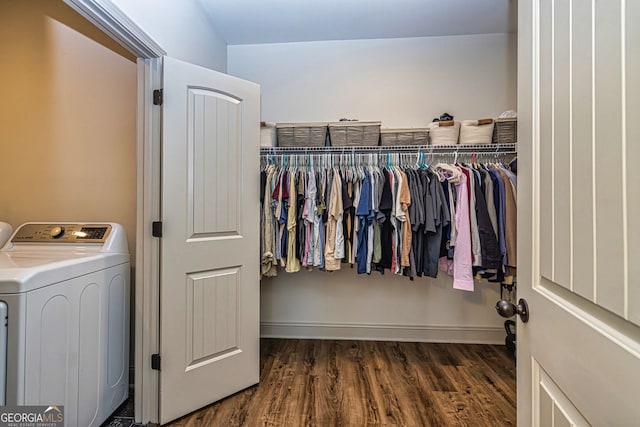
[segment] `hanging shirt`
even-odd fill
[[[487,205],[484,194],[480,185],[475,185],[476,205],[477,227],[481,243],[482,259],[482,267],[494,269],[500,267],[501,259],[499,244],[490,219]],[[472,169],[476,173],[480,174],[480,171]],[[483,178],[478,180],[483,182]]]
[[[517,263],[517,204],[516,206],[517,195],[515,187],[504,172],[498,169],[497,171],[501,176],[505,185],[505,242],[507,253],[507,260],[504,264],[510,267],[509,275],[514,276]]]
[[[341,175],[342,188],[343,216],[344,252],[343,262],[350,262],[352,250],[352,217],[355,213],[355,209],[353,209],[352,192],[352,183],[347,181],[346,175]]]
[[[382,194],[386,179],[382,171],[376,168],[373,173],[375,174],[377,183],[377,192],[373,195],[376,199],[376,204],[375,217],[373,223],[373,245],[372,268],[379,272],[383,273],[384,269],[379,266],[379,264],[382,258],[382,225],[386,218],[384,213],[381,210]]]
[[[353,195],[354,213],[355,216],[354,221],[354,226],[352,231],[353,237],[353,251],[351,263],[353,264],[357,264],[358,249],[360,245],[358,240],[360,231],[360,220],[357,214],[358,207],[360,202],[360,198],[362,186],[362,181],[354,181],[354,197]]]
[[[328,219],[326,229],[325,262],[325,270],[330,271],[340,270],[341,266],[341,259],[344,254],[344,241],[342,237],[342,220],[343,210],[341,188],[341,183],[339,175],[335,170],[328,173],[333,175],[331,182],[331,187],[328,211]],[[337,245],[343,246],[338,250],[336,249]]]
[[[444,207],[447,211],[449,220],[450,222],[443,227],[443,235],[440,252],[440,257],[453,258],[449,256],[450,245],[451,231],[452,225],[455,221],[455,218],[451,218],[450,215],[451,210],[449,206],[450,202],[449,195],[449,184],[448,180],[443,178],[441,183],[442,191],[442,197],[444,201]]]
[[[307,181],[305,205],[303,216],[305,223],[307,237],[305,245],[306,249],[305,259],[302,265],[311,266],[314,264],[314,254],[318,247],[319,243],[319,232],[316,220],[317,215],[316,196],[317,192],[315,174],[312,170],[307,175]]]
[[[409,178],[409,183],[412,203],[411,203],[409,211],[411,219],[412,229],[412,246],[410,256],[411,273],[419,277],[423,275],[424,242],[425,238],[424,228],[426,199],[428,191],[428,186],[425,188],[424,184],[427,183],[426,170],[422,169],[416,171],[408,169],[405,172]]]
[[[460,166],[460,169],[467,179],[467,188],[469,196],[469,214],[470,228],[472,247],[472,266],[481,266],[481,250],[479,236],[477,228],[477,219],[475,209],[476,200],[475,199],[475,185],[473,173],[468,167]]]
[[[401,213],[401,218],[399,218],[402,222],[402,244],[401,267],[410,267],[409,254],[411,247],[411,224],[408,209],[411,203],[411,199],[407,181],[406,174],[399,170],[398,172],[401,177],[399,198]]]
[[[480,171],[483,177],[484,185],[484,194],[488,213],[490,220],[496,239],[498,238],[498,230],[497,217],[494,199],[494,185],[491,176],[484,166]]]
[[[431,277],[437,277],[438,267],[438,262],[443,243],[443,232],[450,222],[449,211],[442,185],[439,181],[438,175],[431,173],[430,176],[429,189],[434,210],[434,223],[435,231],[427,233],[424,251],[423,265],[424,275]]]
[[[369,175],[365,174],[356,211],[359,222],[358,239],[358,245],[356,257],[357,269],[357,274],[365,274],[367,271],[367,258],[368,236],[368,228],[371,216],[371,185]]]
[[[471,234],[469,216],[469,200],[466,174],[462,174],[459,181],[455,186],[457,194],[456,217],[456,227],[458,231],[453,262],[453,274],[454,278],[453,285],[454,289],[469,291],[474,291],[473,273],[472,269]]]
[[[399,186],[398,185],[399,180],[395,168],[391,168],[390,171],[389,177],[391,185],[393,205],[391,213],[392,235],[392,266],[391,271],[397,274],[400,270],[399,254],[400,250],[400,238],[399,225],[401,224],[396,217],[396,207],[398,191]]]
[[[370,169],[367,170],[371,185],[371,193],[370,197],[371,203],[370,212],[370,216],[367,227],[367,253],[366,270],[367,274],[371,273],[373,259],[374,245],[374,225],[376,218],[378,200],[377,195],[378,194],[377,187],[378,186],[377,175]]]
[[[380,264],[381,268],[392,269],[392,234],[391,213],[393,206],[390,178],[390,172],[384,168],[383,172],[385,176],[385,179],[381,196],[380,207],[380,211],[385,217],[382,223],[381,236],[381,255]]]
[[[334,259],[341,260],[345,257],[345,248],[344,227],[343,223],[344,211],[344,206],[343,202],[344,198],[342,193],[343,189],[342,180],[337,169],[334,172],[334,177],[336,197],[340,199],[336,201],[338,211],[337,214],[337,219],[335,237]]]
[[[297,202],[290,197],[289,204],[286,227],[288,235],[287,244],[287,253],[285,269],[288,273],[300,271],[300,263],[297,257],[296,249]],[[295,173],[291,173],[289,176],[289,195],[296,196],[295,185]]]
[[[264,197],[263,201],[262,228],[262,250],[261,273],[263,277],[272,277],[277,276],[277,264],[275,254],[275,233],[273,213],[271,203],[271,197]],[[275,166],[271,166],[267,169],[267,173],[264,185],[264,195],[271,195],[271,183],[275,170]]]
[[[297,170],[296,177],[296,203],[297,225],[296,229],[297,233],[296,244],[295,248],[296,256],[302,265],[305,253],[306,239],[306,229],[303,218],[303,212],[305,203],[306,181],[306,173]]]
[[[494,182],[494,199],[496,206],[498,229],[498,238],[502,259],[502,264],[507,265],[507,250],[505,236],[506,221],[505,218],[506,213],[505,202],[505,188],[503,179],[492,166],[488,170]]]
[[[282,244],[287,241],[287,229],[286,225],[287,219],[287,208],[286,203],[287,199],[284,198],[285,191],[288,198],[287,181],[287,175],[286,171],[282,171],[279,175],[278,182],[274,190],[274,199],[277,201],[275,209],[275,216],[278,223],[276,245],[276,258],[280,263],[281,267],[285,265],[286,249],[286,244]]]
[[[324,256],[325,238],[325,228],[323,218],[324,211],[326,211],[325,199],[324,198],[326,183],[326,179],[325,172],[322,170],[316,180],[317,185],[319,182],[318,193],[319,197],[318,201],[317,214],[315,221],[317,222],[319,239],[318,240],[318,245],[317,249],[314,253],[314,265],[320,268],[324,268],[325,262]]]
[[[502,165],[500,164],[496,164],[497,168],[501,171],[505,173],[509,179],[513,184],[516,189],[517,187],[517,176],[513,172]]]

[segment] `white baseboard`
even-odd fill
[[[504,344],[505,332],[503,328],[491,326],[458,326],[424,325],[378,324],[348,324],[305,322],[261,322],[261,338],[318,339],[337,339],[422,342],[485,344]]]

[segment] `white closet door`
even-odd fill
[[[161,246],[161,320],[160,423],[165,423],[257,383],[259,378],[259,108],[259,85],[170,58],[164,58],[164,68],[162,167],[162,204],[163,234]]]
[[[517,332],[518,406],[518,425],[553,426],[577,425],[610,426],[638,425],[640,414],[637,391],[640,385],[640,167],[640,50],[637,46],[640,35],[640,1],[577,0],[526,0],[519,3],[519,214],[518,247],[519,259],[518,296],[528,301],[530,312],[529,323],[518,322]]]

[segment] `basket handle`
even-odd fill
[[[478,125],[486,125],[494,123],[492,118],[488,118],[486,119],[479,119],[478,121]]]
[[[454,121],[453,120],[449,120],[447,121],[439,121],[439,127],[452,126],[454,125]]]

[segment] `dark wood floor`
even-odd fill
[[[173,427],[220,426],[360,426],[372,425],[405,426],[514,426],[516,422],[516,385],[515,362],[504,346],[484,345],[326,340],[299,340],[263,339],[261,343],[261,373],[260,384],[169,424]]]

